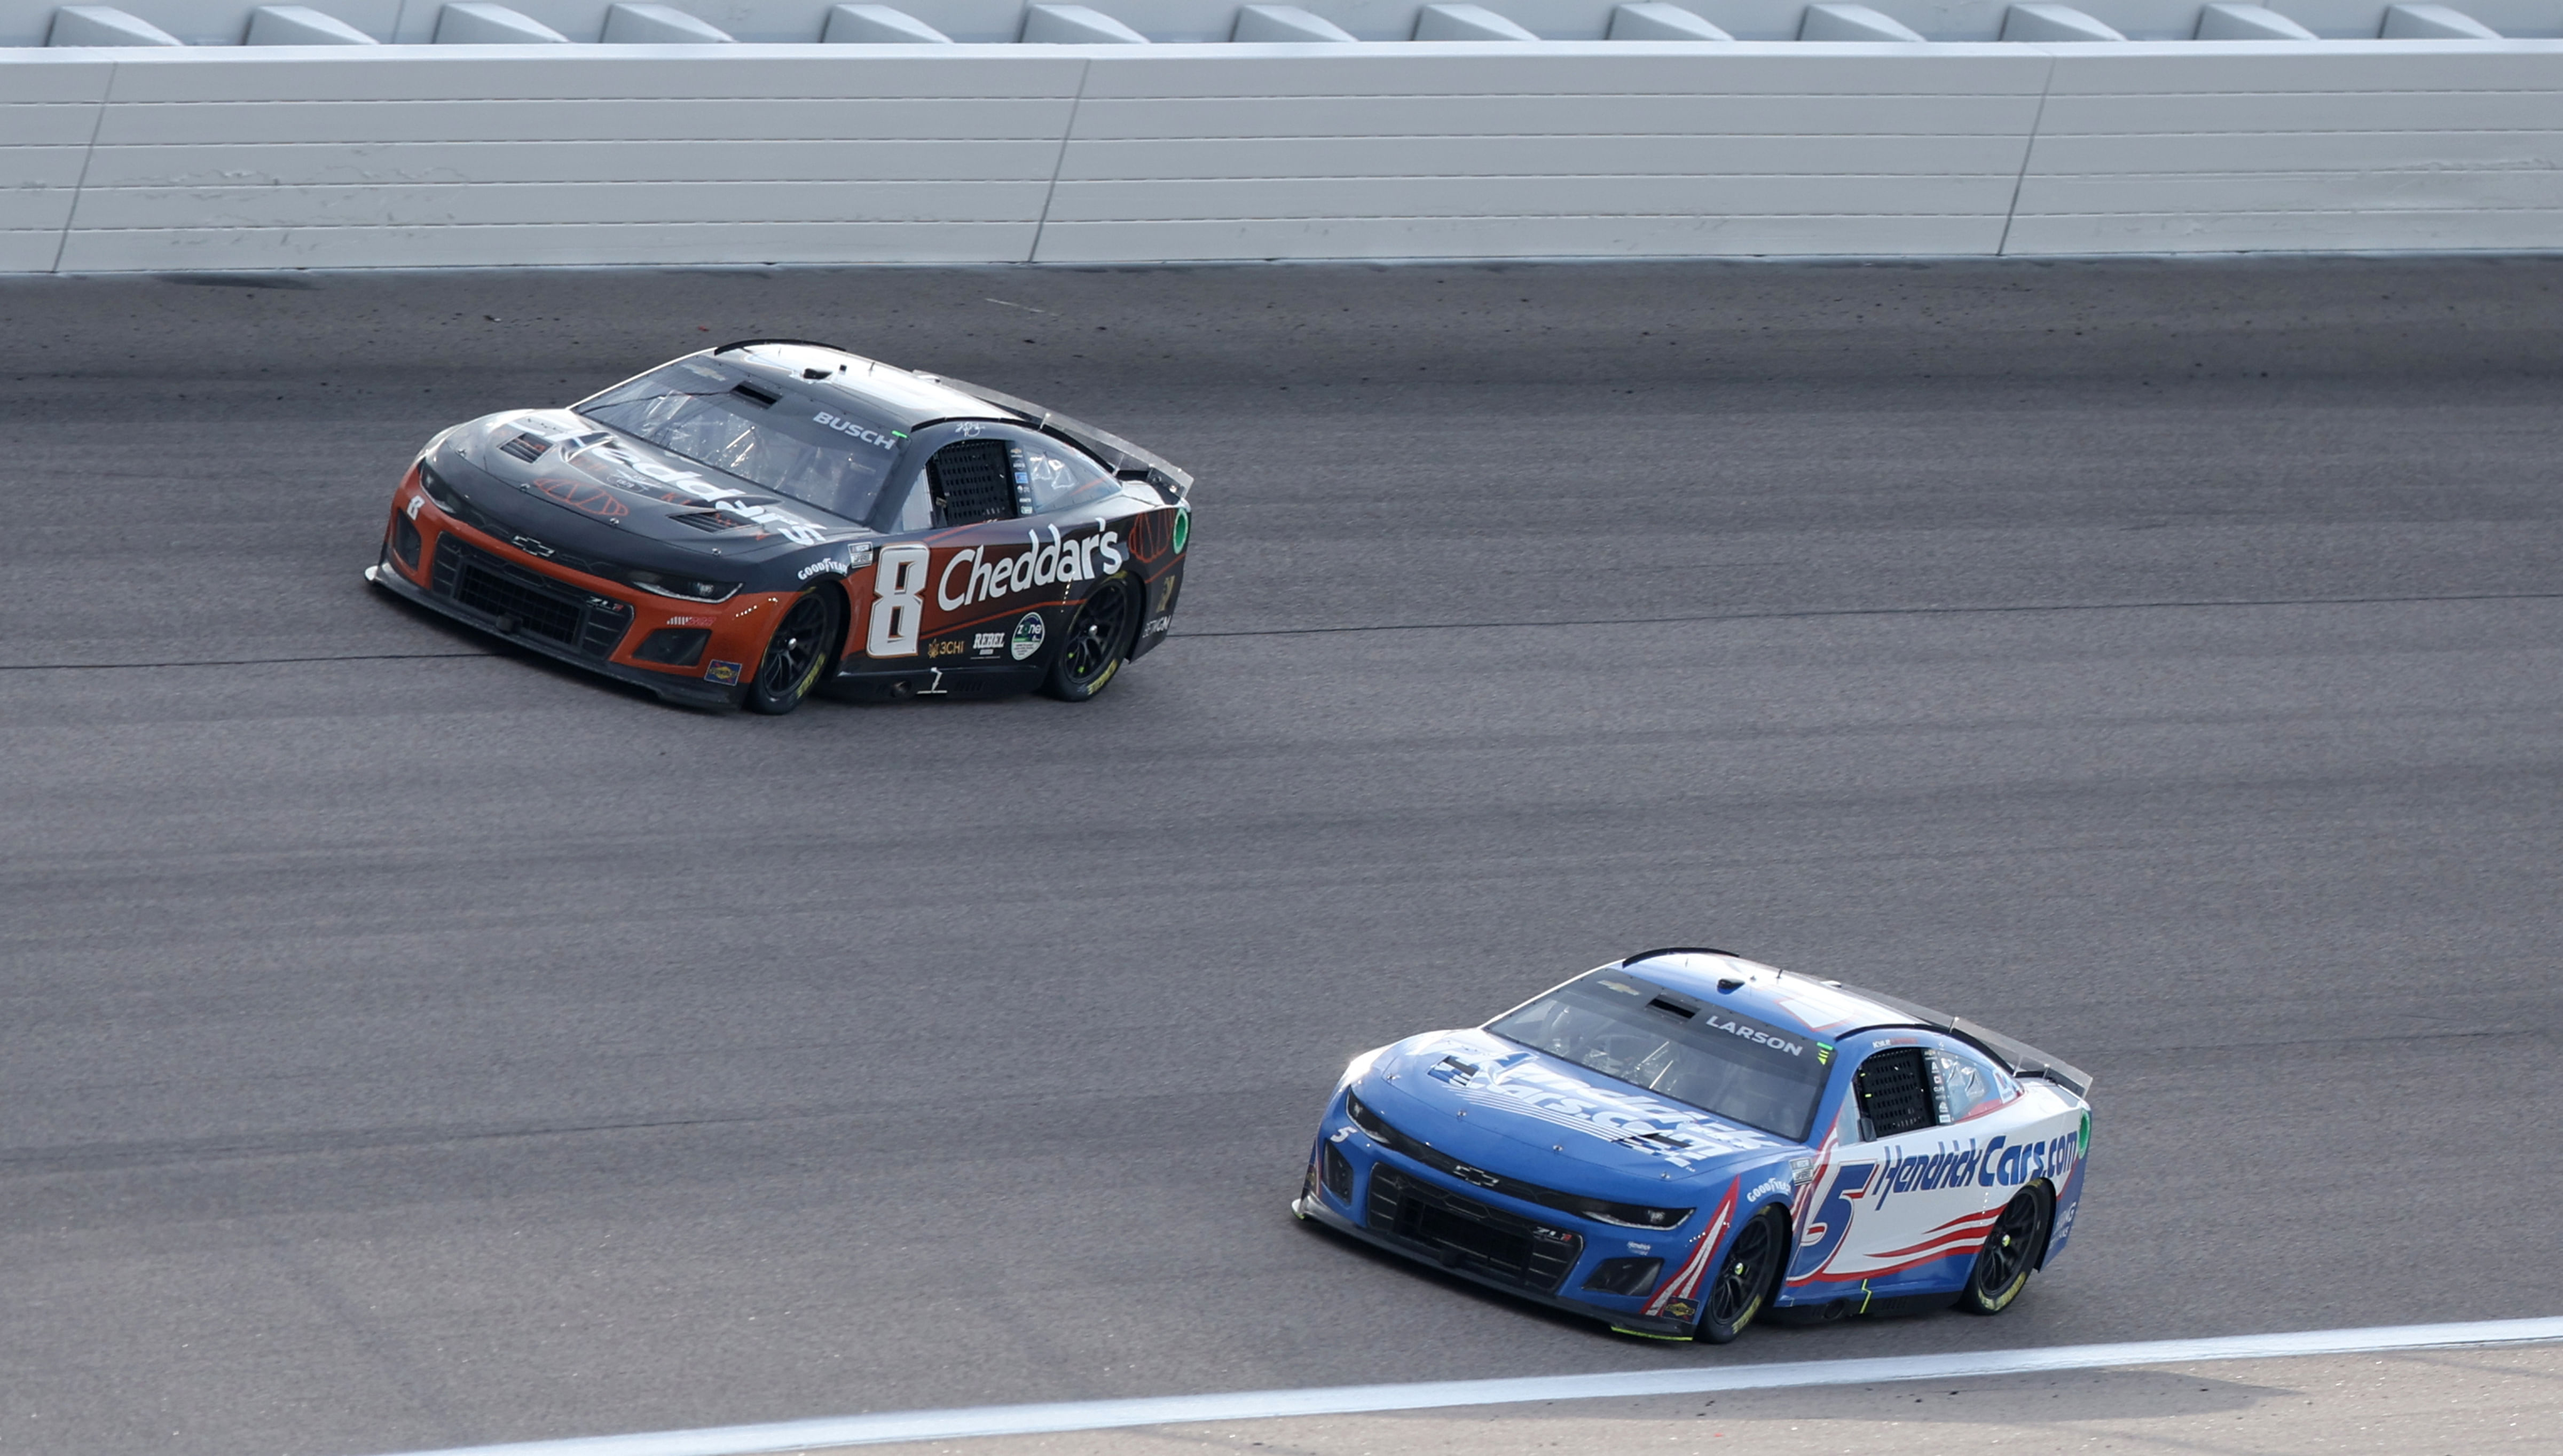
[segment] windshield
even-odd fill
[[[1810,1130],[1827,1076],[1831,1048],[1807,1036],[1729,1014],[1694,998],[1614,969],[1589,973],[1496,1020],[1486,1028],[1494,1034],[1744,1125],[1802,1143]]]
[[[840,400],[819,401],[715,363],[691,359],[670,364],[578,405],[577,412],[660,448],[844,519],[859,521],[867,520],[905,434]]]

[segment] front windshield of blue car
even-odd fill
[[[1732,1121],[1794,1141],[1805,1142],[1827,1081],[1831,1049],[1809,1036],[1732,1014],[1698,997],[1664,987],[1614,968],[1589,973],[1489,1023],[1488,1032]]]
[[[840,398],[823,399],[711,360],[687,359],[662,367],[579,404],[576,412],[655,446],[849,520],[867,520],[906,435]]]

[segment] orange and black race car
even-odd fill
[[[507,411],[449,429],[432,440],[396,492],[379,561],[365,573],[379,587],[527,647],[688,704],[786,714],[815,690],[864,699],[1034,689],[1071,702],[1088,699],[1164,638],[1178,597],[1189,534],[1191,477],[1138,446],[990,389],[894,367],[812,341],[760,338],[682,357],[563,410]]]

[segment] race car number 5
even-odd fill
[[[922,591],[927,578],[930,550],[920,543],[886,546],[879,554],[876,572],[876,594],[869,625],[866,652],[873,657],[914,656],[917,652],[922,615]]]

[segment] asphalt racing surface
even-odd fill
[[[14,281],[0,287],[0,1451],[316,1456],[987,1402],[1651,1367],[2563,1313],[2557,955],[2563,912],[2563,259],[2077,264],[480,274]],[[1342,1245],[1287,1218],[1316,1109],[1346,1056],[1409,1031],[1473,1022],[1586,965],[1658,943],[1708,943],[1966,1012],[2097,1073],[2094,1183],[2070,1252],[2009,1313],[1758,1330],[1726,1350],[1623,1340]],[[686,348],[750,334],[818,337],[1032,396],[1153,446],[1202,477],[1178,635],[1096,700],[813,707],[780,722],[678,711],[417,615],[364,586],[393,480],[434,429],[500,406],[561,403]]]

